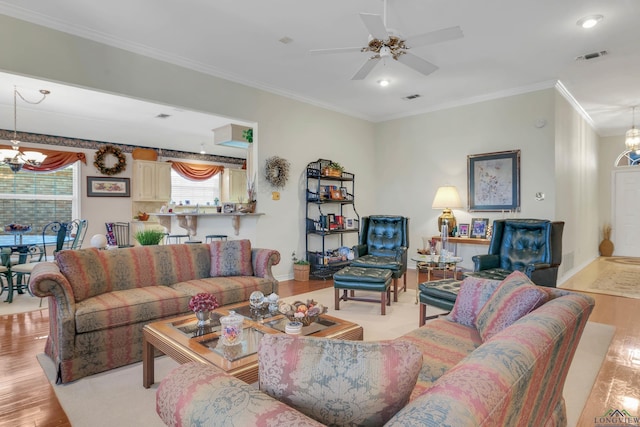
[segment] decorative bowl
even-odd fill
[[[21,224],[12,223],[4,226],[4,231],[8,233],[17,234],[27,233],[31,231],[32,230],[32,226],[31,225]]]
[[[312,300],[307,300],[306,303],[300,301],[296,301],[291,304],[283,301],[279,305],[278,310],[286,316],[291,322],[301,322],[305,327],[317,321],[320,315],[326,313],[327,307]]]

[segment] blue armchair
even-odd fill
[[[474,263],[474,272],[466,274],[473,276],[498,280],[502,280],[516,269],[524,272],[536,285],[551,287],[556,287],[558,268],[562,260],[562,237],[564,222],[533,219],[507,219],[494,221],[492,238],[490,244],[488,254],[471,257]]]
[[[354,246],[355,259],[351,262],[352,266],[367,268],[378,268],[391,270],[394,283],[394,301],[397,301],[397,279],[404,276],[404,283],[403,288],[406,293],[407,250],[409,245],[408,236],[408,229],[409,217],[378,215],[361,218],[362,227],[358,245]]]

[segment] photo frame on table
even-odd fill
[[[223,213],[231,213],[235,212],[235,204],[233,203],[224,203],[222,207],[224,208],[222,209]]]
[[[466,223],[462,223],[458,225],[459,238],[460,237],[469,237],[469,232],[470,224]]]
[[[340,187],[340,191],[342,198],[346,200],[348,197],[348,192],[346,187]]]
[[[489,218],[473,218],[471,222],[470,237],[472,238],[487,239],[487,234],[489,223]]]
[[[87,176],[87,197],[130,197],[130,179],[128,178],[100,177],[98,176]]]
[[[467,155],[468,212],[493,211],[520,211],[520,150],[514,150],[482,154]]]

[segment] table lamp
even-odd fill
[[[452,208],[461,208],[462,206],[458,192],[455,186],[443,186],[438,188],[432,204],[432,209],[443,209],[442,213],[438,218],[438,229],[441,233],[443,223],[448,224],[448,232],[451,236],[456,225],[456,219],[452,212]]]

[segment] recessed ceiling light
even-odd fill
[[[601,15],[591,15],[582,18],[577,21],[577,25],[583,28],[587,29],[592,28],[597,25],[597,24],[603,20],[603,16]]]
[[[383,80],[378,80],[378,82],[377,82],[380,86],[385,87],[389,85],[390,83],[390,81],[386,79],[381,79]]]

